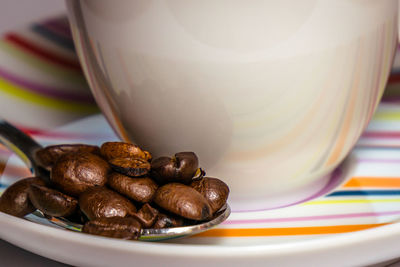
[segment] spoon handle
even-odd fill
[[[42,174],[44,170],[36,164],[35,153],[38,149],[43,148],[39,144],[26,134],[13,126],[6,121],[0,118],[0,142],[22,159],[26,164],[30,170],[34,175],[38,175]]]

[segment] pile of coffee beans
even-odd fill
[[[50,181],[40,177],[32,177],[23,179],[8,187],[0,198],[0,211],[19,217],[23,217],[37,209],[48,216],[63,217],[74,222],[83,224],[82,232],[109,237],[128,239],[138,239],[142,229],[179,227],[210,220],[225,205],[229,192],[228,186],[222,181],[216,178],[204,177],[204,172],[199,166],[199,160],[194,152],[180,152],[171,157],[161,157],[153,159],[150,153],[131,143],[117,142],[105,142],[101,147],[82,144],[66,144],[49,146],[36,152],[36,159],[39,165],[50,172]]]

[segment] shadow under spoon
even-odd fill
[[[30,170],[33,175],[40,177],[48,182],[50,181],[50,176],[48,171],[38,165],[35,156],[36,151],[43,147],[30,137],[6,121],[1,119],[0,120],[0,142],[22,159]],[[142,229],[140,240],[152,241],[168,239],[181,237],[196,234],[207,230],[221,223],[227,219],[230,214],[230,208],[227,204],[219,210],[212,220],[193,225],[180,227],[157,229]],[[24,218],[34,222],[43,224],[44,220],[65,229],[80,232],[82,228],[82,224],[75,223],[61,217],[55,217],[46,215],[38,210],[35,211]]]

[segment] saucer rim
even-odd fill
[[[397,250],[387,248],[395,248],[400,239],[400,223],[395,223],[359,231],[334,235],[320,236],[312,240],[296,240],[292,242],[280,244],[267,244],[227,246],[192,244],[175,244],[159,242],[136,242],[89,235],[82,239],[82,234],[35,223],[0,212],[0,237],[5,240],[20,247],[46,257],[70,264],[86,265],[90,263],[83,257],[75,255],[65,256],[63,251],[56,252],[45,249],[53,244],[74,245],[85,251],[102,251],[106,254],[114,253],[135,259],[140,255],[142,262],[153,261],[162,261],[162,257],[172,258],[183,260],[190,258],[203,259],[211,258],[215,260],[231,260],[235,262],[253,259],[275,261],[288,261],[287,257],[299,256],[303,257],[307,256],[319,258],[321,263],[330,255],[335,255],[339,252],[351,251],[355,254],[360,254],[363,258],[354,256],[346,259],[346,263],[357,264],[370,264],[395,258],[399,255]],[[37,246],[37,240],[30,240],[31,235],[47,241],[45,246]],[[384,242],[384,249],[377,250],[375,245]],[[19,236],[26,236],[25,240],[19,238]],[[332,262],[342,262],[339,258]],[[366,253],[368,248],[372,253]],[[372,243],[376,243],[370,250]],[[16,237],[13,233],[19,233]]]

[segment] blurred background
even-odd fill
[[[14,29],[24,27],[33,21],[40,20],[44,18],[65,14],[65,6],[63,0],[1,0],[0,9],[0,34],[3,35],[11,29]],[[68,266],[42,257],[31,253],[10,244],[0,239],[0,250],[1,266]]]
[[[23,26],[35,20],[61,14],[65,14],[65,5],[63,0],[2,0],[1,3],[0,29],[0,33],[3,33],[11,29],[19,26]]]

